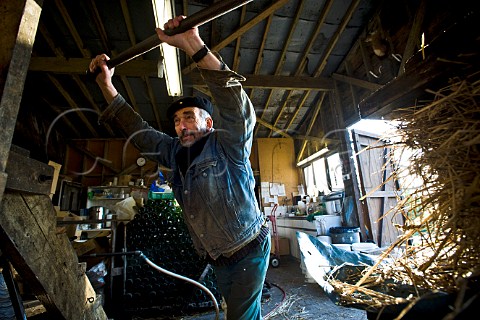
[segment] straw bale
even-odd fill
[[[456,79],[448,86],[436,92],[432,92],[433,98],[431,102],[403,110],[396,133],[395,142],[391,155],[392,161],[407,148],[412,152],[409,160],[410,164],[407,168],[399,166],[391,175],[398,179],[411,173],[424,183],[415,186],[405,180],[402,186],[398,204],[392,211],[405,217],[405,225],[398,226],[404,233],[381,256],[377,264],[365,270],[360,279],[353,284],[332,279],[329,281],[341,297],[344,304],[366,304],[374,307],[409,302],[405,312],[415,304],[425,291],[441,291],[449,293],[457,293],[463,289],[469,278],[480,275],[480,77],[478,73],[462,79]],[[392,285],[409,285],[414,289],[411,295],[399,298],[387,293],[378,292],[372,289],[372,283],[377,288],[387,284]],[[457,301],[455,308],[460,309],[465,301]],[[400,251],[400,255],[391,256],[395,250]],[[389,259],[390,263],[382,263],[385,259]],[[412,237],[418,240],[411,244]]]

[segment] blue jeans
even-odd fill
[[[226,301],[227,307],[227,320],[258,320],[262,319],[261,310],[261,299],[263,286],[268,268],[271,244],[271,239],[269,234],[264,241],[259,245],[252,252],[235,264],[227,266],[214,266],[218,287]]]

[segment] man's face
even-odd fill
[[[180,140],[181,146],[189,147],[201,138],[208,132],[211,130],[213,124],[212,119],[208,116],[205,120],[201,115],[201,110],[196,107],[185,107],[175,112],[173,119],[175,127],[176,132]]]

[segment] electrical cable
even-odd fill
[[[145,262],[156,270],[178,279],[188,282],[198,287],[207,293],[211,299],[214,305],[216,314],[215,320],[220,320],[220,313],[219,309],[218,304],[215,297],[211,291],[206,287],[200,283],[194,280],[175,273],[165,269],[157,265],[145,256],[142,251],[137,250],[137,251],[122,252],[106,253],[102,253],[86,255],[80,257],[90,257],[111,256],[132,255],[136,255],[145,260]]]
[[[268,319],[268,317],[272,314],[282,305],[286,298],[286,294],[285,290],[278,285],[274,283],[269,283],[272,285],[278,288],[282,293],[283,294],[282,299],[279,304],[278,304],[268,313],[264,316],[263,317],[264,319]]]
[[[200,288],[206,292],[210,297],[214,305],[215,309],[216,315],[215,319],[218,320],[219,318],[219,309],[218,304],[215,297],[211,291],[206,287],[200,283],[187,277],[180,275],[162,268],[154,263],[150,260],[141,252],[140,252],[139,256],[144,259],[147,264],[156,269],[156,270],[178,279],[183,280],[192,284]]]

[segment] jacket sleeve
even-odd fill
[[[145,121],[133,109],[119,93],[112,102],[104,111],[100,116],[99,123],[108,123],[121,131],[123,136],[127,138],[126,144],[132,143],[141,151],[142,155],[160,163],[166,167],[171,168],[171,158],[172,150],[175,146],[177,140],[164,133],[159,131],[152,127]]]
[[[211,91],[214,102],[213,124],[219,141],[226,154],[233,162],[243,163],[249,159],[253,138],[253,132],[256,121],[255,111],[251,102],[240,82],[246,79],[232,70],[212,70],[200,69],[203,78]]]

